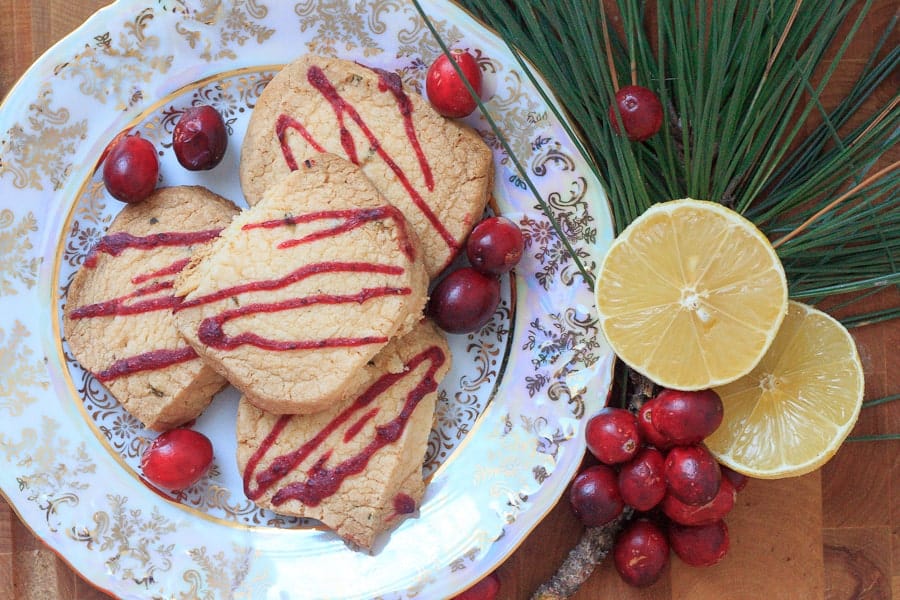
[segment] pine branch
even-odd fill
[[[786,272],[792,297],[813,301],[838,294],[847,294],[847,306],[889,286],[900,286],[900,169],[894,153],[900,132],[900,95],[891,87],[887,101],[880,100],[900,69],[900,48],[891,45],[899,14],[889,20],[852,89],[834,108],[824,106],[832,77],[866,18],[874,0],[803,1],[758,3],[728,0],[706,3],[688,0],[654,3],[637,0],[590,2],[582,0],[460,0],[462,5],[501,34],[524,72],[550,106],[607,192],[617,233],[654,203],[686,196],[720,202],[746,215],[774,240]],[[660,97],[666,112],[662,132],[642,144],[617,136],[605,115],[617,88],[625,81],[649,87]],[[541,587],[535,598],[564,598],[574,593],[612,546],[612,533],[589,529],[552,581]],[[900,305],[843,319],[847,327],[859,327],[900,317]],[[853,437],[848,441],[900,439],[900,433]],[[530,64],[546,79],[558,103],[539,86]],[[647,12],[656,9],[655,29],[646,28]],[[897,397],[866,403],[872,407]]]
[[[898,170],[872,167],[896,145],[900,125],[899,94],[895,94],[868,116],[864,112],[900,69],[900,49],[889,45],[897,20],[896,14],[887,24],[851,93],[830,111],[821,102],[833,74],[870,9],[872,1],[749,3],[731,0],[707,4],[684,0],[657,4],[656,30],[646,30],[646,3],[641,0],[617,0],[614,14],[606,14],[612,4],[571,0],[463,0],[463,5],[498,30],[511,47],[528,58],[546,79],[571,123],[577,124],[573,137],[607,191],[617,232],[657,201],[688,196],[719,201],[745,214],[773,239],[782,238],[778,251],[788,274],[792,298],[818,298],[839,289],[859,293],[894,282],[900,248],[900,205],[896,202]],[[617,86],[627,79],[625,73],[656,91],[668,112],[662,133],[638,145],[616,135],[604,114]],[[822,123],[805,135],[807,120],[818,117]],[[862,123],[846,133],[845,125],[862,117]]]
[[[590,576],[597,565],[603,562],[612,549],[615,538],[621,528],[631,515],[632,510],[628,509],[610,523],[602,526],[588,528],[584,531],[579,540],[552,578],[542,584],[532,596],[530,600],[563,600],[573,595]]]

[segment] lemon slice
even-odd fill
[[[791,302],[788,313],[772,346],[758,366],[743,378],[716,389],[724,403],[724,421],[705,442],[710,451],[724,464],[751,477],[772,479],[805,474],[821,466],[834,455],[853,427],[860,412],[864,391],[863,370],[855,344],[848,331],[829,315],[797,302]]]
[[[746,218],[718,203],[688,199],[657,203],[634,221],[614,240],[601,266],[596,286],[596,302],[601,328],[610,346],[620,359],[661,386],[684,390],[699,390],[730,382],[748,373],[757,364],[771,344],[787,310],[787,284],[782,264],[767,238]]]

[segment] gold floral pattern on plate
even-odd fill
[[[52,88],[45,83],[27,105],[27,119],[13,121],[6,129],[0,142],[3,157],[0,161],[0,180],[11,178],[12,185],[17,189],[32,188],[39,191],[60,189],[64,179],[71,174],[72,157],[78,144],[85,139],[88,119],[70,120],[70,110],[55,103]]]
[[[265,25],[268,8],[255,0],[245,0],[240,2],[226,3],[221,0],[203,0],[192,7],[186,2],[179,2],[185,13],[191,17],[191,21],[177,24],[176,31],[186,39],[192,48],[198,50],[200,58],[209,62],[236,58],[241,46],[250,41],[261,44],[271,37],[275,30]]]
[[[425,71],[441,50],[411,3],[398,0],[304,0],[286,3],[257,0],[167,0],[148,5],[137,0],[121,0],[99,13],[35,64],[0,108],[0,261],[0,409],[0,488],[31,528],[94,584],[118,596],[248,598],[282,594],[302,598],[436,598],[452,596],[499,565],[556,502],[581,460],[584,417],[606,402],[612,355],[599,338],[590,289],[485,119],[476,113],[466,119],[495,151],[494,207],[518,222],[526,236],[526,255],[513,276],[504,276],[501,307],[481,332],[449,337],[455,365],[439,389],[438,408],[422,470],[430,485],[417,516],[404,521],[369,554],[357,553],[315,522],[284,517],[259,509],[244,497],[233,457],[237,393],[226,388],[194,425],[213,440],[217,454],[210,476],[191,488],[173,494],[153,489],[139,478],[139,457],[155,434],[143,429],[71,355],[62,337],[60,318],[70,280],[121,206],[108,196],[95,168],[106,143],[124,128],[138,131],[160,150],[161,185],[200,184],[241,203],[236,170],[241,138],[259,95],[280,65],[307,51],[340,56],[397,72],[410,90],[422,91]],[[604,193],[505,45],[450,2],[421,2],[447,44],[473,51],[486,77],[485,103],[585,265],[594,268],[613,237]],[[211,103],[223,113],[232,139],[222,165],[209,173],[189,173],[178,167],[171,149],[171,131],[185,107]]]
[[[0,213],[0,294],[16,294],[20,285],[29,288],[33,287],[37,280],[37,272],[40,261],[32,252],[33,248],[27,234],[37,231],[36,218],[31,211],[17,216],[11,209],[2,209]]]
[[[6,412],[11,417],[18,417],[22,415],[26,406],[37,401],[41,392],[45,392],[48,387],[45,368],[31,346],[26,343],[31,334],[19,320],[11,320],[8,327],[0,326],[0,363],[9,370],[0,381],[0,414]],[[38,387],[38,394],[32,389]]]

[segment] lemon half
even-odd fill
[[[849,332],[834,318],[818,310],[797,302],[791,302],[788,314],[772,346],[759,364],[745,377],[716,389],[724,403],[724,418],[722,424],[705,442],[710,451],[724,464],[748,476],[769,479],[801,475],[819,468],[835,454],[857,421],[864,397],[864,374],[856,346]]]
[[[782,264],[766,236],[742,215],[715,202],[684,199],[656,204],[629,225],[613,242],[598,273],[595,294],[600,326],[611,348],[626,364],[662,386],[684,390],[700,390],[724,384],[744,376],[756,366],[771,345],[787,311],[788,302],[786,278]]]

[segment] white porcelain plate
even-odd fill
[[[315,522],[283,517],[258,509],[244,497],[234,458],[235,392],[225,389],[194,426],[212,438],[217,456],[210,476],[179,494],[156,491],[139,478],[139,455],[153,438],[72,357],[62,337],[61,310],[69,281],[122,205],[108,196],[94,168],[105,146],[120,131],[130,126],[155,143],[161,154],[162,185],[200,184],[243,205],[236,171],[241,141],[256,98],[279,66],[307,52],[338,56],[398,72],[409,90],[422,91],[425,71],[441,50],[411,2],[396,0],[156,0],[121,0],[100,12],[42,57],[11,91],[0,112],[0,489],[29,527],[97,587],[124,598],[444,598],[460,592],[498,566],[522,541],[559,498],[582,458],[584,418],[604,405],[610,382],[612,355],[598,333],[591,290],[486,120],[477,113],[467,119],[494,150],[495,182],[493,208],[518,222],[526,237],[526,255],[513,277],[504,277],[503,302],[491,321],[477,334],[449,336],[455,367],[441,385],[438,412],[423,469],[430,483],[421,510],[382,539],[371,554],[354,550]],[[423,0],[422,4],[447,44],[474,52],[485,76],[485,104],[586,267],[594,270],[613,237],[606,195],[503,42],[453,4]],[[224,114],[232,137],[224,161],[212,171],[194,174],[179,167],[171,150],[171,131],[185,106],[211,103]]]

